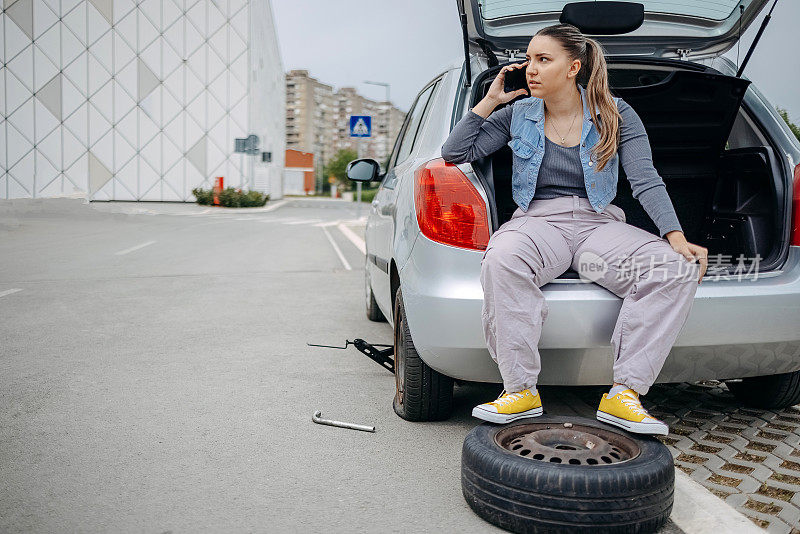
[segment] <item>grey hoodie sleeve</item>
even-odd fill
[[[510,129],[513,108],[512,105],[507,105],[501,109],[493,111],[486,119],[469,109],[456,125],[443,145],[441,151],[444,160],[451,163],[469,163],[493,153],[511,140]]]
[[[649,139],[641,119],[632,107],[621,98],[617,106],[622,118],[620,130],[619,160],[631,185],[633,197],[637,199],[658,228],[661,238],[670,231],[682,229],[662,178],[654,167]]]

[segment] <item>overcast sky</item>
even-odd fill
[[[443,66],[463,56],[463,45],[455,0],[409,0],[397,1],[375,0],[342,0],[335,2],[319,0],[271,0],[285,69],[307,69],[311,76],[334,87],[354,86],[361,95],[378,100],[385,98],[385,88],[362,83],[366,80],[390,83],[390,99],[405,112],[423,85],[441,71]],[[778,0],[770,22],[743,74],[755,83],[773,105],[786,109],[794,123],[800,125],[800,58],[796,52],[797,33],[800,20],[800,2],[793,0]],[[739,63],[743,60],[763,18],[774,0],[770,0],[759,16],[746,31],[739,46]],[[737,45],[724,54],[736,63]]]

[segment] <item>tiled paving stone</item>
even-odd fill
[[[671,451],[676,466],[768,532],[791,534],[800,534],[800,405],[776,411],[751,408],[741,405],[720,381],[703,381],[698,383],[656,384],[642,400],[645,408],[670,426],[670,434],[658,437]],[[595,405],[608,387],[587,387],[575,389],[576,395],[589,404]]]

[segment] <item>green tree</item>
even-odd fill
[[[323,173],[324,181],[327,182],[329,176],[334,176],[338,189],[342,191],[347,191],[352,189],[352,183],[346,176],[345,171],[348,164],[353,160],[358,159],[358,155],[356,151],[348,149],[343,149],[338,151],[323,169]]]
[[[800,128],[791,121],[786,110],[776,106],[776,109],[781,116],[787,124],[796,137],[800,140]]]

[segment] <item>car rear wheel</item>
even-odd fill
[[[560,533],[591,532],[655,532],[668,521],[674,502],[674,463],[669,449],[654,437],[629,433],[588,418],[553,416],[540,416],[502,425],[483,423],[468,433],[462,447],[461,483],[463,496],[475,513],[489,522],[512,532]]]
[[[398,288],[395,299],[394,316],[394,367],[396,383],[396,392],[393,403],[394,410],[401,418],[411,421],[427,421],[444,420],[450,417],[452,411],[453,379],[430,368],[420,357],[415,348],[407,322],[401,289]]]
[[[379,322],[385,322],[386,320],[385,316],[379,308],[372,291],[367,265],[365,265],[365,284],[366,306],[366,316],[370,321]]]
[[[800,371],[764,376],[743,378],[740,382],[725,382],[728,388],[739,401],[753,407],[768,409],[777,409],[797,405],[800,401]]]

